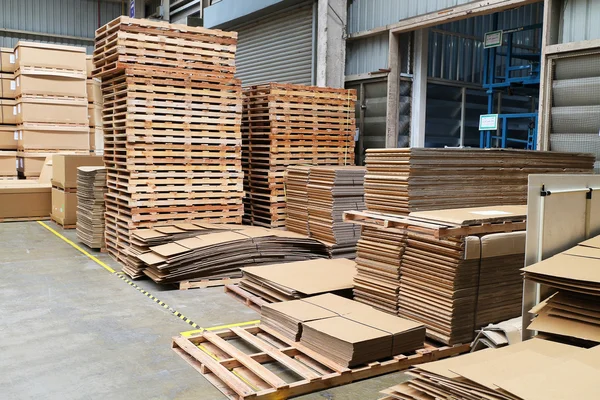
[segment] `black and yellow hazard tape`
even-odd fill
[[[61,234],[42,221],[36,221],[42,226],[59,238],[83,254],[102,267],[111,274],[116,276],[156,303],[164,308],[180,319],[200,331],[202,328],[191,320],[182,314],[137,285],[129,279],[121,272],[117,272],[112,268]]]

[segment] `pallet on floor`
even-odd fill
[[[76,229],[76,224],[66,224],[66,225],[61,222],[56,218],[52,216],[50,218],[52,221],[53,222],[59,226],[64,229]]]
[[[242,278],[224,278],[222,279],[208,279],[196,281],[183,281],[178,283],[179,286],[179,290],[185,290],[199,288],[205,288],[214,287],[237,284]]]
[[[254,295],[242,288],[236,284],[230,284],[224,286],[224,291],[238,301],[257,312],[260,313],[263,305],[268,304],[270,303],[258,296]]]
[[[410,355],[401,355],[355,368],[343,367],[298,343],[285,338],[277,332],[265,326],[243,328],[232,328],[217,332],[206,331],[200,334],[189,337],[180,336],[173,338],[172,349],[197,370],[229,399],[244,399],[267,400],[284,399],[338,386],[392,372],[404,370],[412,366],[441,359],[463,353],[469,350],[469,345],[449,346],[436,347],[430,344]],[[274,372],[275,368],[266,369],[265,364],[275,364],[287,371],[292,371],[300,378],[290,382]],[[247,354],[232,344],[233,340],[258,351],[252,354]]]
[[[50,216],[41,216],[39,217],[26,217],[6,218],[0,218],[0,223],[7,222],[18,222],[39,221],[45,221],[50,220]]]

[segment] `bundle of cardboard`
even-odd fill
[[[381,400],[427,400],[440,398],[449,399],[530,400],[563,399],[591,400],[597,398],[599,386],[597,377],[600,373],[600,346],[588,349],[537,339],[527,341],[497,349],[488,349],[421,365],[412,369],[407,372],[413,379],[383,391],[386,396]]]
[[[331,294],[317,296],[263,306],[261,313],[261,322],[276,330],[286,337],[298,341],[305,346],[345,367],[351,367],[409,352],[422,348],[425,336],[425,329],[423,325],[383,313],[363,304]]]
[[[228,278],[241,276],[240,268],[245,266],[306,260],[328,257],[327,249],[319,242],[291,232],[255,227],[247,227],[239,230],[231,230],[194,236],[149,248],[150,251],[137,256],[145,265],[143,272],[157,283],[174,283],[188,280],[218,278]]]
[[[104,201],[104,196],[106,192],[106,171],[104,167],[91,167],[83,166],[77,168],[77,217],[76,221],[77,235],[78,239],[89,247],[95,249],[99,249],[104,248],[104,214],[105,210]]]
[[[309,235],[309,236],[323,241],[329,246],[332,257],[355,258],[356,254],[356,244],[360,236],[360,227],[343,221],[343,212],[349,210],[361,210],[365,208],[364,201],[364,167],[348,166],[294,166],[286,169],[286,199],[287,209],[286,226],[288,230]]]
[[[527,203],[527,182],[529,174],[550,173],[592,173],[595,157],[590,154],[498,149],[446,149],[424,148],[404,148],[400,149],[367,149],[366,156],[365,198],[367,210],[406,215],[414,211],[435,210],[462,207],[475,207],[502,204],[506,205]]]
[[[243,278],[239,284],[242,288],[270,302],[286,301],[324,293],[336,293],[348,297],[350,296],[353,283],[353,279],[356,272],[356,266],[354,261],[346,259],[317,259],[288,263],[242,268]]]

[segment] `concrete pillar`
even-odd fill
[[[390,31],[389,34],[388,66],[389,70],[387,84],[387,98],[386,121],[386,148],[394,148],[398,147],[398,133],[399,111],[400,78],[399,41],[399,35],[395,34]]]
[[[414,69],[412,95],[411,124],[410,147],[425,147],[425,133],[426,111],[427,84],[428,66],[428,29],[421,29],[414,32]]]
[[[347,0],[318,0],[317,13],[317,43],[316,66],[316,85],[338,88],[344,87],[345,79],[345,68],[346,46]]]
[[[130,0],[129,3],[129,7],[128,15],[131,16],[130,11],[131,13],[131,5],[134,4],[135,10],[134,18],[144,18],[145,16],[145,0]]]

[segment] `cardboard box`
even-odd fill
[[[473,236],[467,236],[465,239],[465,245],[464,260],[472,260],[482,258],[487,258],[521,254],[525,254],[525,247],[526,231],[518,231],[516,232],[488,234],[481,237]]]
[[[89,122],[89,126],[92,128],[102,128],[102,106],[100,105],[89,104],[88,107]]]
[[[17,67],[16,66],[16,61],[13,49],[7,48],[0,48],[0,72],[12,73],[16,71]]]
[[[85,126],[54,125],[34,124],[23,124],[18,126],[17,137],[19,149],[28,150],[89,150],[89,128]]]
[[[0,125],[0,150],[16,150],[18,142],[18,133],[16,125]]]
[[[62,225],[64,226],[71,225],[75,225],[77,221],[77,194],[75,191],[71,192],[65,191],[61,189],[52,187],[52,218]]]
[[[85,48],[79,47],[41,43],[37,43],[20,41],[17,44],[14,51],[17,69],[25,70],[30,69],[52,69],[59,74],[62,72],[76,72],[81,77],[85,79],[87,75],[86,52]]]
[[[87,91],[88,103],[92,104],[101,105],[103,104],[103,98],[101,88],[101,80],[93,78],[95,79],[88,79],[86,84],[87,88],[86,89]]]
[[[86,81],[80,77],[52,76],[34,71],[26,73],[17,72],[15,79],[16,97],[25,96],[45,96],[72,97],[85,98],[87,93]]]
[[[0,176],[7,177],[13,177],[17,176],[17,151],[0,151]]]
[[[15,99],[16,95],[16,84],[15,75],[11,73],[0,73],[0,98]]]
[[[29,183],[21,182],[10,184],[0,182],[0,214],[0,218],[35,218],[37,217],[46,218],[51,214],[52,204],[51,187],[49,184]]]
[[[96,150],[103,151],[104,149],[104,144],[103,129],[99,127],[93,127],[95,128],[90,128],[89,140],[90,144],[90,150],[93,151],[98,151]]]
[[[87,78],[92,78],[93,74],[92,73],[94,68],[93,57],[94,56],[89,55],[87,56],[86,57],[86,72]]]
[[[68,124],[73,124],[88,125],[87,102],[85,98],[79,99],[62,99],[36,98],[26,98],[24,97],[19,99],[17,106],[17,123]]]
[[[5,99],[0,99],[0,124],[13,125],[17,124],[17,113],[18,115],[17,103],[15,100]]]
[[[28,153],[18,152],[17,157],[17,171],[26,178],[30,178],[39,177],[39,176],[44,165],[47,153]]]
[[[77,168],[81,166],[104,166],[103,157],[91,155],[68,155],[58,154],[53,156],[53,169],[52,184],[57,187],[71,189],[77,187]]]

